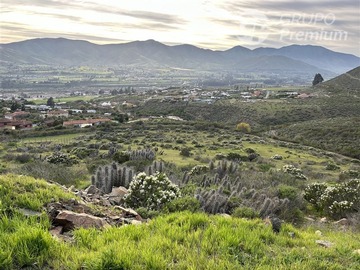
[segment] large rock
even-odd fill
[[[125,196],[127,193],[128,195],[128,190],[124,187],[113,187],[111,193],[108,194],[109,197],[121,197],[121,198]]]
[[[83,213],[76,213],[71,211],[65,210],[64,211],[60,211],[59,213],[54,220],[54,224],[58,225],[63,226],[64,231],[68,231],[73,229],[82,227],[83,228],[103,228],[110,227],[110,226],[104,219],[91,215]]]

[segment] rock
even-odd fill
[[[63,231],[63,227],[61,226],[57,226],[55,227],[49,231],[51,235],[55,237],[60,238],[61,235]]]
[[[334,224],[339,225],[346,226],[350,225],[350,221],[348,219],[344,218],[339,220],[335,222],[334,223]]]
[[[328,221],[326,217],[324,217],[320,219],[320,223],[327,223]]]
[[[318,230],[314,232],[316,233],[315,234],[318,236],[322,236],[322,232]]]
[[[97,228],[106,228],[111,226],[103,219],[92,215],[91,215],[83,213],[76,213],[71,211],[65,210],[64,211],[60,211],[59,213],[54,220],[54,224],[63,226],[64,230],[67,231],[71,230],[75,228],[92,228],[90,227]]]
[[[223,213],[219,214],[220,216],[227,219],[231,219],[232,218],[229,214]]]
[[[360,255],[360,249],[356,249],[358,250],[354,250],[353,253],[359,255]]]
[[[128,190],[124,187],[113,187],[111,193],[107,195],[110,197],[119,197],[123,198],[127,193],[128,195]]]
[[[143,223],[140,221],[136,220],[132,220],[131,223],[133,225],[140,225]]]
[[[320,240],[316,240],[315,242],[319,245],[325,247],[325,248],[329,248],[333,246],[333,243],[329,242],[330,241]]]
[[[83,191],[87,192],[85,193],[89,195],[90,194],[96,194],[100,193],[100,190],[95,187],[94,185],[91,185]]]
[[[41,216],[41,212],[35,211],[28,209],[23,208],[19,208],[18,211],[23,214],[23,215],[27,217],[36,216]]]
[[[305,217],[304,219],[308,221],[313,222],[316,220],[310,217]]]
[[[123,213],[125,217],[139,217],[141,218],[139,214],[135,211],[133,209],[129,208],[128,209],[120,206],[116,206],[113,208],[118,209],[120,209]]]

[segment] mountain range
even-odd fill
[[[54,65],[77,66],[81,65],[114,67],[119,66],[150,67],[165,67],[184,68],[202,70],[223,70],[227,71],[236,70],[242,72],[269,72],[276,73],[280,72],[310,74],[321,72],[339,74],[356,67],[360,65],[360,58],[354,55],[335,52],[320,46],[302,45],[291,45],[277,49],[261,47],[253,50],[240,46],[234,47],[228,50],[220,51],[204,49],[189,44],[170,46],[163,44],[154,40],[138,41],[120,44],[97,45],[84,40],[71,40],[63,38],[41,38],[5,44],[0,44],[0,63]]]

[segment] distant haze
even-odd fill
[[[324,46],[333,50],[354,54],[360,57],[360,0],[320,0],[316,1],[302,0],[298,1],[288,0],[271,1],[249,0],[183,0],[179,1],[149,0],[116,1],[104,0],[75,0],[71,1],[59,0],[1,0],[0,7],[0,43],[6,43],[41,37],[62,37],[86,40],[99,44],[112,43],[121,43],[136,40],[154,39],[169,45],[182,44],[186,43],[215,50],[224,50],[238,45],[250,48],[265,47],[280,47],[292,44],[304,44]]]
[[[339,74],[354,68],[360,65],[360,58],[353,55],[335,52],[319,46],[311,46],[291,45],[279,49],[269,48],[260,48],[252,50],[239,46],[223,51],[216,51],[205,49],[190,45],[184,45],[168,46],[154,40],[138,41],[122,44],[98,45],[85,41],[60,38],[55,39],[47,38],[43,39],[36,39],[6,44],[0,44],[0,62],[12,64],[34,64],[61,65],[120,66],[125,65],[151,68],[155,67],[182,68],[197,70],[217,70],[228,71],[284,73],[313,74],[320,72],[325,72],[329,75]]]

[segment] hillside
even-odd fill
[[[327,92],[328,94],[351,95],[355,96],[360,94],[360,66],[359,66],[345,73],[330,80],[324,82],[318,85],[315,89],[318,90],[322,90]]]
[[[5,199],[15,197],[21,192],[24,200],[5,200],[0,209],[0,269],[97,269],[101,270],[116,269],[265,269],[356,269],[360,258],[358,253],[359,235],[351,232],[331,231],[324,228],[319,234],[315,228],[299,229],[285,223],[281,232],[276,234],[262,220],[256,219],[252,220],[215,215],[211,216],[201,213],[182,212],[160,217],[143,224],[114,227],[101,230],[92,228],[86,229],[76,229],[67,236],[68,241],[64,241],[49,233],[50,223],[45,213],[29,212],[35,216],[26,216],[18,209],[30,207],[25,198],[38,201],[39,205],[31,208],[35,210],[41,210],[41,205],[49,203],[52,199],[50,192],[56,192],[55,200],[64,199],[72,196],[59,187],[47,184],[44,180],[36,180],[30,177],[10,175],[1,175],[0,180],[0,193]],[[12,190],[13,183],[18,184]]]
[[[73,66],[87,65],[92,66],[120,66],[124,65],[144,67],[173,67],[203,70],[240,70],[249,72],[258,71],[287,73],[292,72],[311,74],[321,72],[330,76],[358,66],[360,62],[360,58],[355,56],[331,51],[322,47],[296,46],[289,46],[278,49],[266,48],[261,48],[253,50],[238,46],[225,51],[216,51],[199,48],[191,45],[183,45],[169,46],[153,40],[139,41],[121,44],[98,45],[85,41],[76,40],[43,38],[45,39],[36,39],[0,45],[1,52],[0,61],[7,63],[28,64],[62,65]]]

